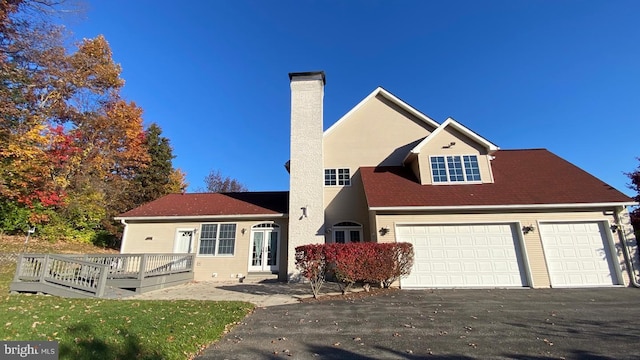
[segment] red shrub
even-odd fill
[[[314,297],[317,298],[320,290],[325,281],[326,276],[327,265],[333,261],[331,254],[328,259],[327,256],[324,244],[311,244],[307,245],[296,247],[296,267],[300,272],[303,277],[310,281],[311,286]]]
[[[413,247],[412,244],[406,243],[388,243],[386,244],[379,244],[378,251],[378,259],[381,260],[378,266],[379,271],[376,280],[379,280],[383,287],[388,288],[394,282],[405,276],[409,275],[413,265],[414,257]]]
[[[342,284],[343,293],[357,282],[375,283],[387,288],[394,282],[410,273],[413,262],[413,248],[411,244],[405,243],[388,243],[384,244],[366,242],[362,243],[336,244],[319,244],[296,247],[296,265],[302,275],[310,281],[314,295],[316,298],[328,272],[333,272],[338,282]]]
[[[357,282],[362,282],[369,278],[369,274],[375,270],[376,256],[376,243],[365,242],[363,243],[335,244],[330,244],[326,245],[335,255],[335,260],[332,267],[338,281],[344,284],[343,293]]]

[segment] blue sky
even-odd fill
[[[171,141],[176,157],[173,164],[186,172],[190,192],[204,187],[203,177],[214,168],[245,183],[251,191],[288,190],[288,175],[283,165],[289,158],[290,72],[325,70],[327,78],[324,108],[324,128],[331,125],[379,85],[437,121],[452,117],[504,149],[546,148],[632,196],[625,173],[638,167],[640,123],[640,2],[636,1],[267,1],[170,1],[90,0],[82,20],[68,25],[78,39],[104,35],[111,45],[114,59],[123,66],[124,96],[144,108],[145,123],[157,122]]]

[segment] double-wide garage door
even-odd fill
[[[548,223],[540,225],[540,234],[542,239],[544,251],[552,287],[606,286],[617,285],[619,281],[614,265],[614,259],[604,224],[600,222],[565,222],[561,223]]]
[[[414,245],[415,259],[411,274],[400,281],[403,288],[454,287],[516,287],[529,286],[525,268],[525,256],[519,238],[520,229],[514,224],[457,224],[455,225],[401,225],[396,227],[396,240],[402,242],[408,242]],[[620,284],[619,273],[616,269],[615,257],[611,247],[605,223],[597,221],[583,222],[541,223],[539,230],[545,258],[529,259],[529,262],[546,262],[551,286],[558,287],[610,286]]]
[[[468,224],[466,225],[410,225],[397,227],[397,241],[413,243],[414,247],[414,266],[410,275],[401,280],[401,287],[406,288],[433,287],[517,287],[528,286],[524,269],[522,253],[514,224]]]

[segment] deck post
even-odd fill
[[[40,271],[41,271],[38,282],[43,283],[45,282],[45,274],[48,270],[49,265],[50,261],[49,255],[45,255],[44,259],[43,260],[42,266]]]
[[[16,270],[14,276],[13,282],[19,282],[21,273],[23,258],[23,254],[20,254],[17,260]]]
[[[100,298],[104,296],[108,274],[108,269],[106,265],[102,265],[104,266],[100,266],[100,270],[99,274],[97,287],[96,292],[96,297]]]
[[[140,263],[140,267],[138,275],[138,280],[142,281],[143,280],[145,276],[145,272],[148,254],[147,255],[146,253],[142,255]]]

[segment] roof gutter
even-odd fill
[[[274,218],[284,218],[288,217],[288,214],[281,213],[279,214],[250,214],[228,215],[208,215],[186,216],[149,216],[117,217],[113,218],[116,220],[125,221],[149,221],[156,220],[154,221],[163,220],[200,220],[233,219],[244,219],[259,218],[263,219]]]
[[[127,239],[127,235],[128,225],[125,219],[121,218],[120,219],[116,218],[116,220],[120,220],[120,221],[124,227],[120,246],[120,254],[123,251],[126,239]]]
[[[633,206],[638,205],[638,203],[632,202],[610,202],[608,203],[579,203],[557,204],[527,204],[505,205],[473,205],[451,206],[408,206],[374,207],[369,207],[369,210],[374,211],[434,211],[457,210],[495,210],[526,209],[542,209],[565,208],[597,208],[606,207],[629,206]]]

